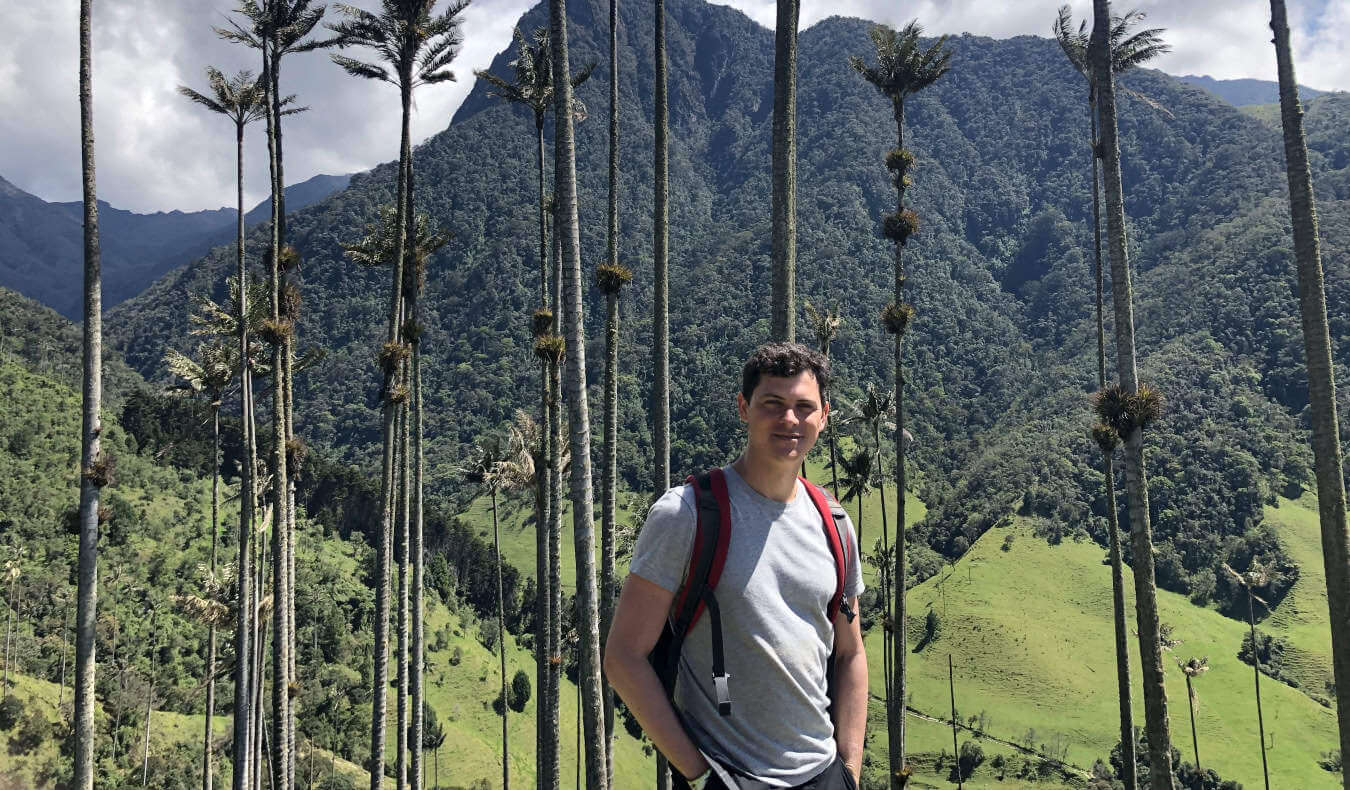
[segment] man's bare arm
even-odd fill
[[[635,574],[629,574],[616,607],[605,647],[604,668],[608,680],[636,718],[649,738],[684,777],[697,777],[708,769],[708,765],[678,719],[648,658],[661,633],[674,597],[672,593]]]
[[[851,623],[842,611],[836,614],[834,648],[834,695],[832,701],[832,716],[835,728],[835,738],[839,756],[858,783],[860,779],[867,711],[868,685],[868,671],[859,618],[855,617]],[[857,596],[848,600],[849,608],[855,612],[859,611]]]

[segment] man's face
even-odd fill
[[[748,453],[758,461],[799,467],[825,425],[829,409],[828,403],[823,403],[816,377],[812,371],[806,370],[792,377],[762,376],[748,402],[740,392],[737,396],[739,417],[748,425]]]

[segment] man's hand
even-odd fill
[[[684,777],[698,777],[710,768],[680,723],[648,658],[660,636],[675,594],[639,576],[629,573],[614,613],[604,652],[604,670],[608,681],[623,700],[657,748]]]
[[[868,686],[868,672],[864,646],[860,626],[860,618],[854,617],[851,623],[842,609],[835,617],[832,716],[835,727],[835,738],[839,756],[855,780],[855,784],[859,784],[863,752]],[[853,612],[858,612],[858,600],[856,596],[848,600],[848,606]]]

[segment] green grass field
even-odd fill
[[[1020,521],[1013,526],[991,530],[953,568],[909,591],[911,648],[918,643],[926,612],[935,610],[943,623],[938,638],[908,657],[913,708],[939,716],[949,716],[947,654],[954,656],[957,708],[962,718],[985,711],[990,733],[1017,742],[1034,729],[1036,744],[1065,739],[1069,761],[1088,769],[1096,758],[1105,758],[1118,739],[1109,574],[1100,546],[1070,542],[1051,547]],[[1187,761],[1193,761],[1184,679],[1175,662],[1191,656],[1208,656],[1212,670],[1196,681],[1201,763],[1251,788],[1262,785],[1251,668],[1236,658],[1246,625],[1192,604],[1182,596],[1159,592],[1161,616],[1183,642],[1165,657],[1172,740]],[[1316,764],[1320,754],[1336,747],[1334,714],[1301,692],[1263,676],[1262,694],[1273,787],[1334,788],[1337,779]],[[867,638],[874,693],[880,684],[882,662],[879,630]],[[1137,642],[1131,631],[1135,724],[1143,725]],[[1314,625],[1290,634],[1296,645],[1319,640]],[[1280,511],[1293,517],[1301,505],[1286,502]],[[910,741],[912,751],[926,750],[924,737]],[[1016,536],[1008,552],[1000,548],[1007,534]],[[884,733],[874,727],[871,737],[881,744]]]

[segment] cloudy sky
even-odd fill
[[[95,121],[99,198],[135,211],[196,210],[234,204],[233,124],[178,97],[175,86],[185,84],[206,91],[203,68],[211,63],[228,72],[257,67],[251,54],[217,40],[211,26],[223,25],[234,0],[102,0],[94,11]],[[0,176],[47,200],[79,200],[80,193],[77,85],[78,3],[73,0],[0,0],[0,15],[7,23],[0,37]],[[347,77],[321,53],[288,57],[283,70],[283,88],[316,110],[288,120],[287,136],[306,143],[287,147],[287,180],[292,183],[319,173],[347,173],[366,169],[396,156],[398,105],[393,87]],[[1149,24],[1165,27],[1174,51],[1155,63],[1169,73],[1276,79],[1266,0],[1135,0],[1132,6],[1147,12]],[[1046,35],[1059,0],[802,0],[802,29],[834,13],[898,25],[917,17],[931,33],[971,33],[1002,38],[1022,34]],[[454,67],[460,81],[421,89],[412,130],[417,141],[443,129],[471,86],[472,70],[486,67],[509,43],[512,25],[536,0],[475,0],[463,17],[465,44]],[[1350,3],[1343,0],[1289,0],[1294,52],[1300,83],[1325,90],[1350,90]],[[265,148],[260,125],[249,134],[246,200],[251,205],[265,195]],[[714,0],[739,9],[767,27],[774,24],[775,0]],[[1091,15],[1089,0],[1072,0],[1076,18]],[[355,5],[372,8],[376,0],[358,0]]]

